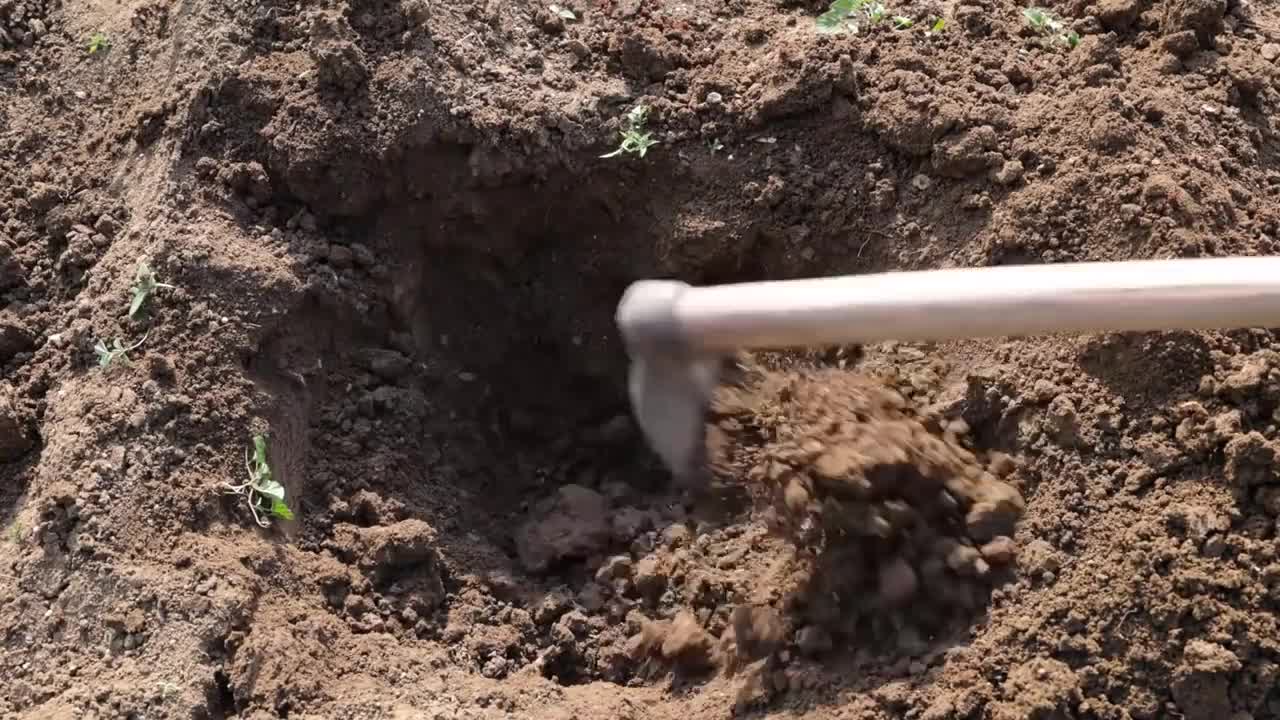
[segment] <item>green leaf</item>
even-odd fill
[[[128,314],[131,319],[135,317],[141,308],[147,297],[147,293],[143,291],[140,287],[135,287],[133,296]]]
[[[945,18],[938,18],[934,24],[932,25],[931,32],[935,33],[939,33],[943,31],[945,27],[946,23]]]
[[[258,493],[273,500],[283,501],[285,496],[285,490],[283,486],[273,479],[267,479],[255,483],[254,488]]]
[[[95,346],[94,350],[98,357],[99,366],[103,368],[108,367],[111,363],[113,354],[104,341],[100,339]]]
[[[253,435],[254,453],[254,461],[262,466],[267,464],[267,450],[266,439],[262,434]]]
[[[294,516],[290,508],[281,500],[273,500],[271,505],[270,512],[273,516],[288,520],[294,519]]]
[[[894,16],[892,19],[895,26],[899,29],[907,29],[913,26],[914,22],[911,18],[903,16]]]
[[[1078,33],[1074,31],[1070,31],[1064,36],[1069,47],[1073,49],[1079,45],[1080,41],[1080,37]]]
[[[851,14],[861,7],[865,0],[834,0],[829,7],[829,12],[841,12],[845,15]]]
[[[829,34],[842,32],[845,28],[846,13],[835,11],[829,11],[816,18],[816,29],[820,32]]]

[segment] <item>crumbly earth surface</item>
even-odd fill
[[[834,36],[814,32],[820,2],[575,0],[551,4],[358,0],[316,2],[0,0],[0,716],[22,718],[719,718],[733,716],[945,720],[1239,720],[1280,718],[1280,348],[1274,331],[1175,332],[855,347],[736,359],[709,422],[713,482],[700,490],[673,486],[629,419],[613,306],[630,280],[661,276],[715,282],[958,266],[1280,253],[1280,5],[1262,0],[1045,0],[1081,41],[1072,50],[1029,31],[1020,4],[1004,0],[894,0],[887,13],[913,19]],[[243,499],[222,490],[246,479],[245,454],[259,432],[296,518],[257,528]],[[606,159],[634,106],[648,107],[649,152]],[[128,308],[141,259],[161,283],[134,318]],[[102,369],[93,347],[118,340],[133,351]]]

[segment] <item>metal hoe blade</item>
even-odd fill
[[[632,359],[629,371],[629,392],[634,414],[650,446],[660,457],[678,480],[685,480],[695,475],[703,464],[705,449],[705,416],[712,393],[716,387],[719,363],[718,359],[690,359],[684,356],[636,355]]]

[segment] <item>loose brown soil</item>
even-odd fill
[[[1280,343],[1275,332],[1158,333],[849,348],[738,358],[709,421],[713,480],[707,488],[674,487],[629,420],[613,307],[627,282],[657,275],[712,282],[956,266],[1280,252],[1280,6],[1261,0],[1050,0],[1083,41],[1071,52],[1028,35],[1018,2],[905,0],[890,7],[917,24],[834,37],[814,32],[820,2],[563,2],[573,20],[542,4],[369,0],[314,3],[0,0],[0,717],[30,718],[708,718],[738,715],[945,720],[1280,719]],[[240,482],[252,433],[269,434],[271,462],[297,516],[263,531],[222,484]],[[604,158],[633,105],[647,105],[656,144],[645,157]],[[137,320],[127,314],[136,265],[145,257],[163,283]],[[143,342],[126,364],[98,368],[95,342]],[[98,31],[111,45],[86,52]]]

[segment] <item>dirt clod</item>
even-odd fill
[[[536,572],[544,571],[555,563],[568,558],[582,558],[600,550],[608,543],[610,536],[607,501],[602,495],[590,489],[574,485],[561,487],[555,497],[546,501],[519,533],[519,553],[521,561],[528,570]]]

